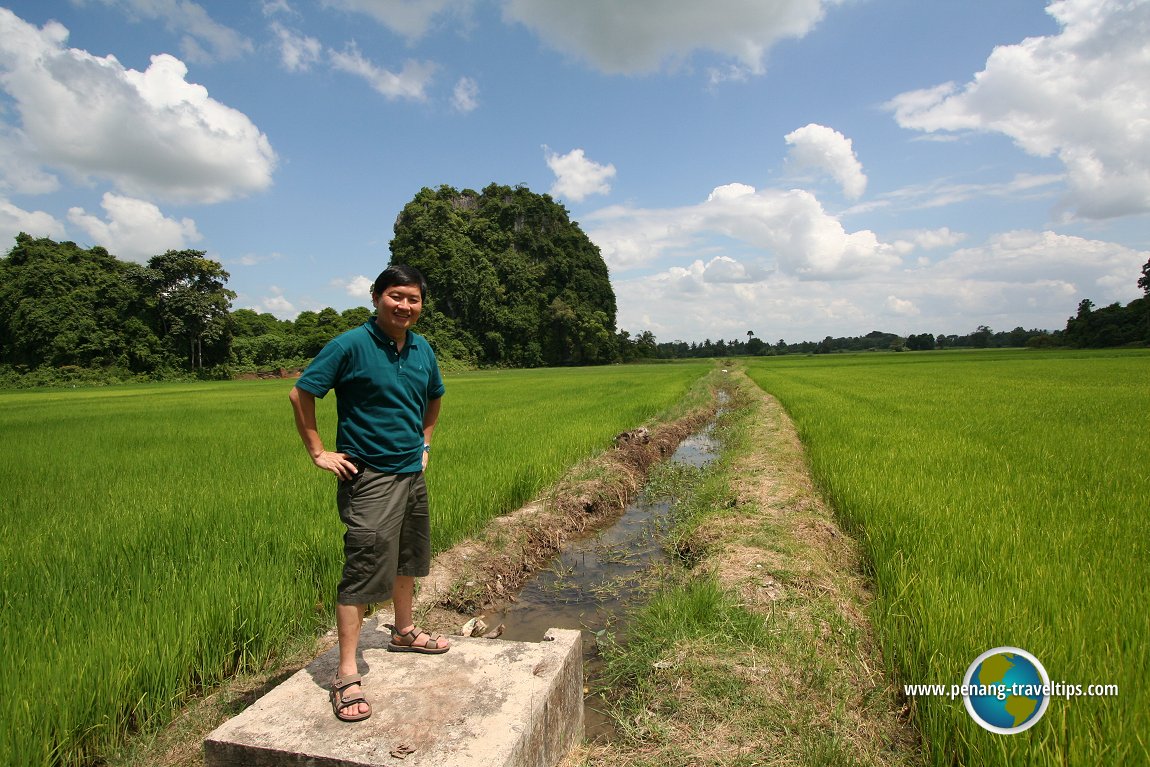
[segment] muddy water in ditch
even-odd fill
[[[589,536],[569,542],[546,569],[542,570],[524,585],[514,602],[501,609],[489,611],[483,619],[491,628],[504,623],[503,639],[537,642],[551,627],[582,630],[585,677],[592,688],[599,665],[596,632],[606,629],[618,633],[624,626],[625,611],[637,597],[638,581],[642,571],[666,558],[661,542],[671,522],[671,503],[665,500],[653,500],[641,493],[614,524]],[[718,446],[711,435],[713,425],[682,441],[668,461],[701,468],[715,458]],[[589,693],[585,704],[586,736],[591,740],[610,738],[613,730],[609,720],[602,712],[603,700]]]

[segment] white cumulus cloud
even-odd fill
[[[10,11],[0,7],[0,86],[12,99],[20,119],[19,134],[42,165],[64,170],[80,178],[107,179],[127,195],[199,202],[219,202],[268,188],[277,159],[267,139],[244,114],[210,98],[206,88],[186,81],[187,70],[183,62],[167,54],[155,55],[144,72],[124,68],[112,55],[101,58],[65,45],[69,33],[61,24],[50,22],[40,29],[21,20]]]
[[[370,296],[374,283],[374,279],[363,275],[358,275],[345,282],[341,281],[340,284],[345,290],[348,295],[365,302],[370,302]]]
[[[461,77],[457,82],[454,88],[452,102],[456,110],[464,113],[471,112],[479,106],[478,99],[479,90],[478,84],[473,78],[467,77]]]
[[[842,0],[709,0],[631,0],[622,3],[615,0],[505,0],[502,11],[506,20],[525,24],[556,50],[584,59],[601,71],[614,74],[648,73],[681,62],[697,51],[708,51],[736,63],[738,71],[759,75],[765,70],[764,59],[769,48],[782,39],[803,37],[824,17],[826,8]],[[717,79],[739,79],[729,71]]]
[[[394,32],[411,40],[417,40],[426,34],[437,16],[453,12],[464,14],[471,5],[471,0],[322,0],[323,5],[343,10],[367,15],[390,29]]]
[[[1150,94],[1150,3],[1118,0],[1056,0],[1046,9],[1062,26],[1060,34],[1028,38],[1017,44],[996,47],[983,68],[968,84],[947,83],[899,95],[888,103],[901,127],[928,132],[951,131],[997,132],[1009,137],[1024,151],[1035,156],[1057,156],[1066,168],[1069,191],[1065,204],[1080,217],[1102,219],[1150,211]]]
[[[264,297],[249,307],[255,311],[269,313],[279,319],[294,319],[299,313],[294,304],[284,296],[282,290],[277,286],[271,285],[267,290],[272,294]]]
[[[361,77],[375,90],[391,100],[402,98],[421,101],[426,100],[426,91],[438,66],[433,62],[408,60],[398,73],[378,66],[363,56],[353,42],[342,51],[332,51],[331,62],[336,69]]]
[[[899,252],[904,254],[912,252],[917,249],[928,250],[934,250],[947,247],[953,247],[967,238],[965,234],[951,231],[948,226],[929,230],[920,230],[904,234],[905,239],[896,240],[893,244]]]
[[[607,194],[610,190],[610,181],[616,174],[616,167],[612,164],[602,165],[587,158],[583,149],[574,149],[562,156],[544,147],[547,165],[556,176],[556,180],[550,190],[551,195],[578,203],[593,194]]]
[[[709,261],[704,268],[703,277],[705,281],[719,283],[738,283],[749,282],[754,279],[753,271],[746,265],[729,256],[717,256]]]
[[[1001,331],[1015,327],[1061,329],[1081,298],[1090,298],[1098,305],[1129,301],[1141,294],[1134,284],[1150,254],[1115,243],[1044,231],[1022,230],[995,234],[978,245],[954,251],[937,261],[899,269],[872,271],[847,281],[806,279],[781,271],[762,272],[744,283],[710,279],[712,268],[735,269],[733,258],[691,259],[676,263],[668,256],[651,273],[614,279],[619,306],[618,326],[633,333],[649,329],[661,339],[743,338],[748,328],[765,340],[817,340],[825,336],[862,335],[875,329],[897,333],[970,333],[983,323]]]
[[[69,222],[86,232],[94,243],[102,246],[118,257],[144,263],[153,256],[172,250],[181,250],[202,238],[193,220],[186,218],[178,220],[165,217],[158,207],[150,202],[105,192],[102,199],[106,220],[90,214],[76,206],[68,211]]]
[[[963,241],[966,237],[964,233],[950,231],[949,227],[942,227],[938,229],[918,231],[913,237],[915,244],[924,249],[933,249],[953,246]]]
[[[65,227],[60,221],[50,214],[40,211],[27,211],[0,197],[0,254],[5,254],[12,246],[16,235],[22,232],[34,237],[47,237],[60,241],[65,237]]]
[[[847,279],[897,266],[901,261],[893,245],[881,242],[871,230],[846,231],[839,220],[825,211],[813,194],[800,190],[756,189],[746,184],[736,183],[715,188],[704,203],[679,208],[642,210],[619,206],[603,209],[586,217],[590,236],[615,271],[639,267],[676,253],[693,252],[718,238],[738,246],[783,273],[806,279]]]
[[[937,265],[936,273],[947,278],[983,282],[1017,282],[1060,281],[1071,285],[1099,304],[1132,299],[1131,294],[1141,267],[1150,257],[1150,253],[1103,241],[1045,231],[1020,230],[993,235],[984,245],[957,250]]]
[[[34,195],[52,193],[61,186],[58,177],[44,169],[31,157],[32,151],[28,142],[21,132],[0,122],[0,191]]]
[[[891,295],[886,298],[885,307],[894,314],[906,316],[916,316],[921,313],[917,306],[911,301],[899,298],[893,295]]]
[[[850,199],[857,199],[866,191],[867,179],[853,149],[852,141],[839,132],[828,127],[812,123],[787,134],[784,141],[790,146],[789,159],[797,168],[810,168],[827,173],[839,183],[845,196]]]

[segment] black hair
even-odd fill
[[[420,288],[421,300],[425,301],[428,288],[426,280],[419,270],[412,266],[391,264],[379,274],[372,286],[372,294],[373,298],[380,296],[387,288],[397,285],[405,286],[416,285]]]

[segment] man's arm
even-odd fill
[[[423,421],[423,440],[425,446],[430,446],[432,437],[438,418],[441,405],[441,398],[437,398],[429,401],[426,408]],[[422,457],[422,468],[426,471],[429,461],[429,452],[425,450]]]
[[[292,404],[297,430],[304,445],[316,466],[324,470],[332,472],[342,479],[348,479],[355,475],[357,469],[345,453],[329,452],[325,450],[318,429],[316,417],[315,395],[294,386],[288,395]]]

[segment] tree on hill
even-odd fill
[[[520,366],[595,364],[618,360],[615,297],[601,253],[557,201],[524,188],[490,185],[480,193],[444,186],[421,190],[398,216],[391,245],[392,263],[407,263],[423,271],[430,288],[426,324],[420,323],[436,346],[448,345],[467,350],[464,355],[481,363]]]

